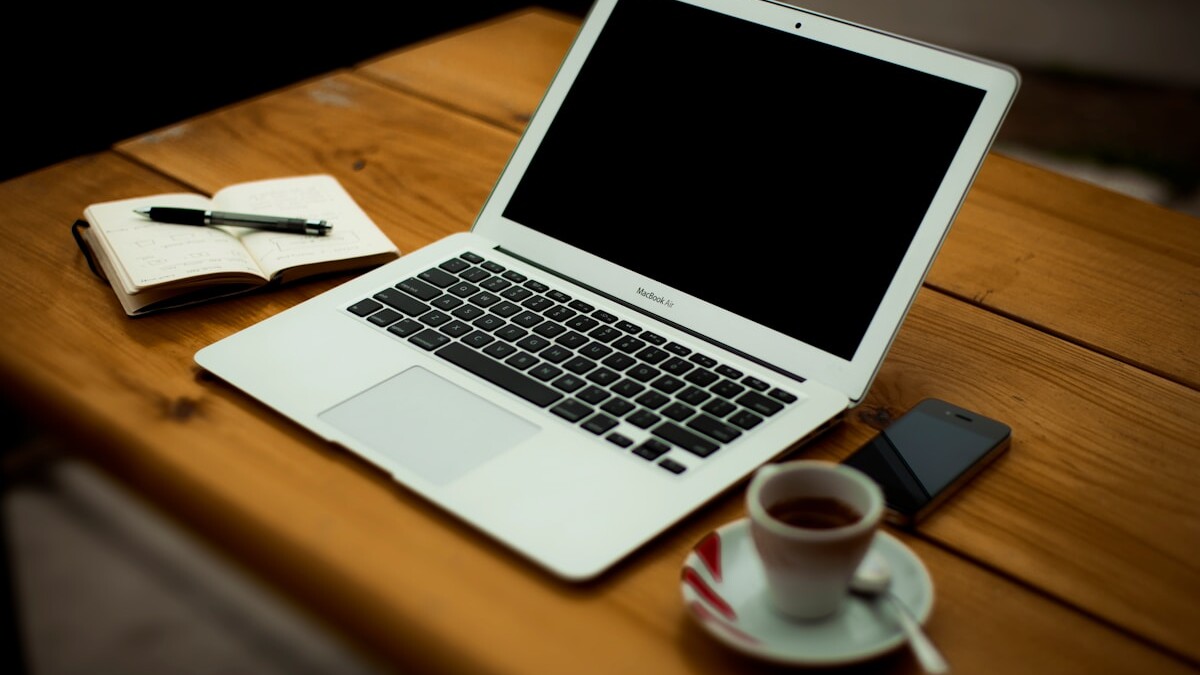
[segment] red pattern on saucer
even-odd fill
[[[704,600],[723,616],[731,621],[737,621],[736,613],[727,601],[708,584],[699,574],[696,570],[690,567],[685,567],[683,571],[683,578]]]
[[[760,640],[732,625],[738,621],[736,612],[727,600],[709,584],[696,568],[685,564],[682,573],[684,582],[701,597],[689,603],[689,608],[695,616],[706,623],[718,627],[733,639],[750,644],[757,644]],[[716,583],[720,584],[723,580],[722,565],[722,541],[719,533],[714,531],[699,542],[693,550],[697,558]]]
[[[722,582],[721,555],[721,538],[717,532],[713,532],[702,540],[694,549],[697,555],[711,573],[714,579],[718,582]]]

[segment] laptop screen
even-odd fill
[[[842,358],[852,359],[985,94],[980,89],[672,0],[639,0],[618,3],[502,213],[506,218],[645,275]]]

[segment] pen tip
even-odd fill
[[[144,216],[149,215],[150,209],[148,208],[136,208],[132,210],[135,211],[134,212]]]

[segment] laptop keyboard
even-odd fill
[[[693,462],[709,456],[799,399],[796,395],[641,327],[641,326],[469,251],[352,304],[347,311],[569,422],[675,474],[683,474]]]

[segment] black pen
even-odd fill
[[[158,222],[201,226],[225,224],[258,229],[301,234],[325,236],[332,227],[326,221],[262,215],[234,213],[185,208],[167,207],[150,207],[133,210],[137,213]]]

